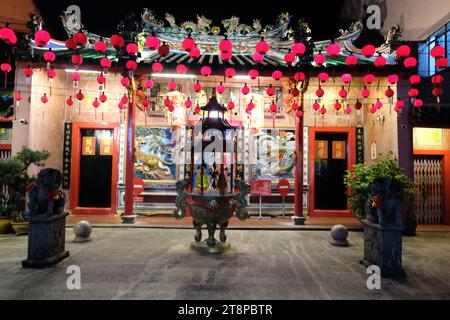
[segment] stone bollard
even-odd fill
[[[74,231],[75,237],[74,242],[78,243],[83,242],[87,242],[92,240],[90,236],[91,232],[92,232],[92,228],[91,224],[87,221],[82,220],[76,223],[73,228],[73,233]]]
[[[332,239],[331,244],[342,247],[348,247],[349,245],[347,238],[348,238],[348,231],[346,227],[342,225],[335,225],[331,230],[331,235]]]

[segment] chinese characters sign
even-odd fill
[[[335,159],[341,160],[342,159],[346,159],[346,145],[345,141],[333,141],[332,144],[332,158]]]
[[[328,141],[324,140],[317,140],[315,143],[315,159],[328,159]]]
[[[94,137],[83,137],[82,140],[82,155],[85,156],[93,156],[95,155],[96,143],[96,138]]]
[[[72,123],[68,122],[64,124],[64,139],[63,162],[63,180],[62,185],[63,189],[69,189],[70,187],[71,162],[72,136]]]
[[[100,155],[105,156],[111,156],[112,154],[112,138],[110,137],[103,137],[100,142]]]
[[[363,164],[364,162],[364,129],[360,127],[357,127],[356,130],[356,160],[357,164]]]

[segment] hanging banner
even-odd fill
[[[345,141],[333,141],[332,144],[332,159],[343,160],[341,159],[346,159],[346,145]]]
[[[95,155],[96,143],[96,138],[94,137],[83,137],[82,140],[82,155],[85,156],[93,156]]]
[[[105,156],[112,156],[113,139],[110,137],[103,137],[100,141],[100,155]]]
[[[364,162],[364,129],[361,127],[357,127],[356,130],[356,163],[359,164],[363,164]]]
[[[72,150],[72,123],[67,121],[64,125],[64,139],[63,162],[63,175],[62,188],[68,190],[66,189],[70,189],[71,162]]]
[[[328,141],[324,140],[319,140],[315,141],[315,159],[328,159]]]

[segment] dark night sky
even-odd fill
[[[341,26],[338,22],[344,0],[320,1],[316,0],[308,1],[293,0],[289,1],[271,0],[251,1],[246,0],[236,1],[219,0],[211,1],[201,1],[187,0],[183,1],[165,0],[151,1],[153,0],[140,1],[136,0],[128,1],[112,0],[108,1],[88,0],[61,0],[57,1],[41,0],[34,0],[37,6],[48,25],[49,29],[54,37],[62,40],[66,38],[59,16],[70,4],[76,4],[80,6],[82,11],[82,21],[86,28],[91,32],[106,36],[110,36],[114,31],[117,24],[126,13],[132,12],[141,13],[144,7],[151,9],[157,14],[158,18],[163,19],[166,12],[174,15],[178,24],[187,20],[196,21],[196,14],[202,14],[209,18],[214,20],[214,24],[221,25],[220,21],[233,15],[240,17],[242,22],[249,24],[255,19],[260,19],[263,25],[275,23],[276,16],[280,13],[286,11],[295,16],[307,19],[312,27],[314,40],[321,40],[335,38],[338,34],[338,30]],[[347,26],[346,22],[343,26]]]

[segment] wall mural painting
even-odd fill
[[[260,133],[254,137],[253,154],[255,163],[252,167],[252,180],[270,180],[274,183],[278,183],[279,180],[284,179],[294,181],[295,169],[295,130],[271,129],[262,129]]]
[[[175,133],[169,128],[143,127],[137,127],[135,139],[136,146],[135,169],[135,176],[136,176],[146,181],[155,182],[169,182],[176,181]]]

